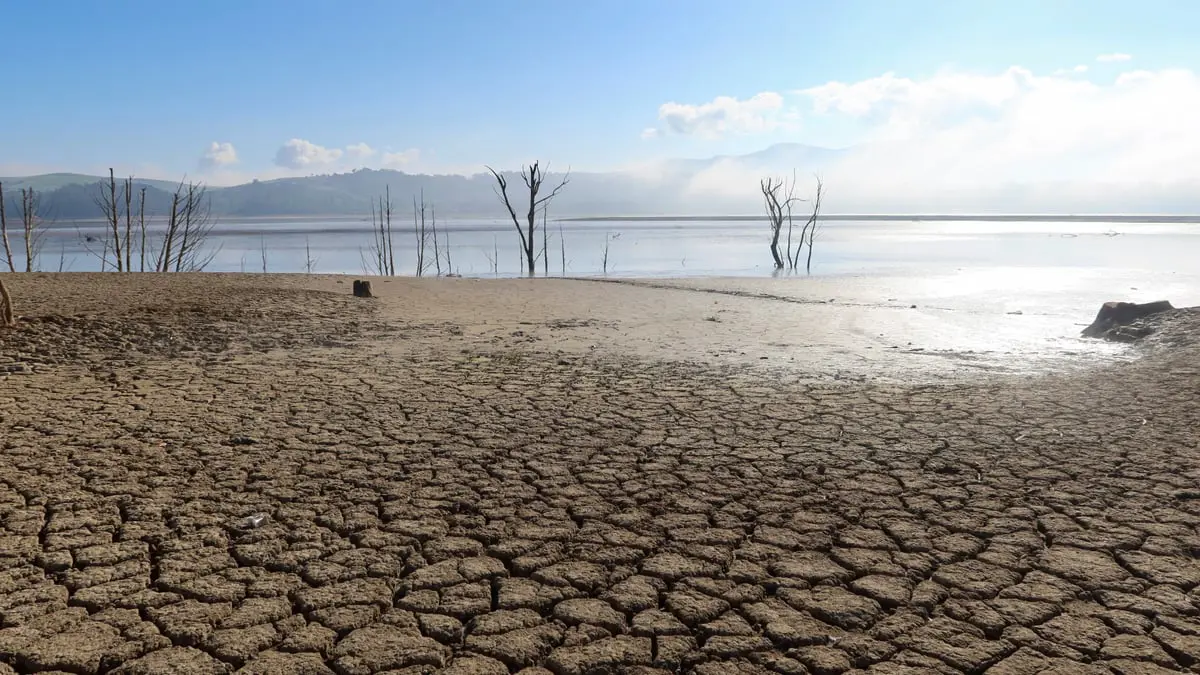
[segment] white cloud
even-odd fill
[[[1066,75],[1039,75],[1019,66],[996,73],[970,73],[947,70],[922,78],[908,78],[889,73],[856,82],[830,82],[794,93],[807,103],[809,129],[825,122],[862,129],[858,144],[842,158],[820,167],[800,167],[803,172],[819,169],[830,191],[829,208],[842,211],[881,210],[929,212],[963,210],[1021,211],[1052,210],[1090,212],[1122,209],[1121,204],[1143,203],[1153,195],[1167,208],[1167,194],[1200,195],[1200,128],[1195,127],[1191,112],[1200,107],[1200,75],[1186,68],[1129,72],[1102,82]],[[695,194],[726,193],[752,205],[762,168],[735,163],[720,163],[692,181]]]
[[[293,138],[283,145],[277,152],[275,158],[276,165],[286,168],[298,170],[315,168],[328,166],[336,162],[342,157],[343,153],[341,149],[323,147],[306,140]]]
[[[1110,53],[1096,56],[1096,61],[1101,63],[1120,62],[1125,62],[1129,61],[1133,58],[1132,55],[1124,53]]]
[[[382,166],[389,168],[394,168],[407,166],[417,162],[420,158],[420,150],[413,148],[397,152],[385,152],[382,156]]]
[[[705,138],[718,138],[729,134],[746,133],[759,133],[776,129],[780,124],[780,113],[783,107],[783,96],[774,92],[762,92],[742,101],[731,96],[718,96],[710,102],[694,105],[671,102],[660,105],[658,119],[664,123],[667,131],[685,135],[693,135]],[[643,139],[647,137],[647,131],[642,132]]]
[[[349,145],[345,148],[346,157],[352,160],[362,161],[368,159],[376,154],[376,150],[372,149],[367,143],[362,142]]]
[[[202,167],[211,169],[229,166],[236,164],[239,160],[235,149],[231,142],[219,142],[213,141],[202,156],[200,161]]]
[[[652,127],[648,127],[641,132],[640,137],[644,140],[652,140],[661,137],[662,133],[658,128]]]
[[[1086,73],[1089,69],[1088,65],[1080,64],[1070,68],[1065,68],[1054,71],[1054,75],[1060,75],[1081,74]]]

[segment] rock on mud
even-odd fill
[[[1092,324],[1082,331],[1082,336],[1122,342],[1131,342],[1147,335],[1152,331],[1147,327],[1130,327],[1135,322],[1151,315],[1174,309],[1170,302],[1165,300],[1148,303],[1108,302],[1103,304]]]

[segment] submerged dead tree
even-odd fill
[[[215,256],[217,251],[204,252],[203,246],[215,225],[206,189],[202,184],[181,182],[173,194],[165,232],[158,252],[155,257],[155,272],[194,272],[203,271]]]
[[[22,233],[25,252],[25,271],[30,272],[34,271],[36,261],[40,256],[43,243],[43,221],[39,211],[40,202],[39,195],[31,188],[20,189],[19,214],[22,227]]]
[[[0,183],[0,240],[2,240],[6,262],[10,272],[16,271],[13,255],[8,236],[7,219],[5,205],[5,200],[2,183]]]
[[[795,229],[793,212],[796,204],[808,201],[795,196],[796,180],[794,174],[791,180],[768,177],[760,180],[760,189],[764,198],[771,234],[769,247],[776,269],[798,270],[801,257],[805,252],[806,272],[811,272],[812,254],[817,229],[823,193],[823,184],[818,176],[815,196],[811,213],[805,223],[800,227],[799,235],[793,247]],[[786,237],[783,250],[780,247],[780,241],[784,234],[786,224]]]
[[[122,181],[119,187],[111,168],[109,179],[93,197],[93,201],[104,215],[105,233],[99,239],[81,235],[86,250],[99,259],[101,271],[112,270],[119,272],[191,272],[204,271],[219,250],[206,250],[206,243],[216,222],[211,212],[210,201],[205,184],[182,180],[170,198],[170,207],[159,240],[152,241],[146,211],[147,187],[135,185],[135,178],[131,176]],[[92,249],[91,242],[96,242],[102,250]]]
[[[525,271],[530,276],[535,275],[537,258],[536,217],[539,210],[546,208],[568,183],[570,176],[569,170],[555,186],[547,193],[543,193],[543,185],[546,175],[540,167],[539,162],[535,161],[531,165],[522,168],[520,175],[528,191],[528,209],[525,215],[524,229],[507,191],[508,183],[504,175],[489,166],[487,168],[497,181],[498,187],[497,194],[502,200],[519,236]]]
[[[427,212],[433,208],[424,201],[423,189],[419,196],[419,202],[417,194],[413,196],[413,224],[417,258],[415,275],[421,277],[431,264],[426,257],[430,234],[430,228],[427,222]],[[436,221],[434,217],[433,232],[436,240]]]
[[[771,232],[771,238],[769,247],[776,270],[785,268],[786,260],[779,250],[779,243],[784,223],[789,219],[792,204],[797,199],[793,196],[795,181],[788,182],[783,179],[777,179],[769,177],[760,180],[760,189],[763,195]],[[786,188],[782,197],[779,193]]]
[[[108,183],[102,185],[100,190],[93,200],[104,216],[106,226],[106,230],[104,241],[104,250],[101,256],[101,270],[104,271],[110,263],[113,269],[119,272],[128,271],[125,266],[125,251],[124,244],[128,237],[122,237],[121,228],[120,207],[121,203],[118,196],[114,170],[110,168]],[[111,262],[109,258],[110,252],[112,256]]]
[[[800,237],[800,245],[796,250],[795,255],[792,259],[792,268],[796,269],[801,250],[805,248],[805,242],[807,242],[806,273],[811,273],[811,268],[815,236],[818,229],[819,217],[823,193],[823,181],[817,176],[816,181],[816,190],[811,214],[802,229]]]
[[[369,261],[364,258],[364,266],[366,272],[373,273],[383,276],[395,276],[395,271],[391,219],[393,211],[392,203],[390,199],[390,185],[385,190],[385,194],[378,197],[378,203],[374,198],[371,202],[371,212],[373,239],[370,249],[371,257]]]

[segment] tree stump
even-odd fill
[[[356,297],[373,297],[370,281],[362,280],[355,280],[353,283],[353,295]]]
[[[1105,337],[1113,330],[1130,324],[1147,316],[1169,310],[1174,309],[1169,301],[1157,301],[1143,304],[1124,302],[1107,302],[1103,304],[1092,324],[1082,331],[1083,337]]]

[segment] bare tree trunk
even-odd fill
[[[111,167],[108,186],[102,186],[98,194],[93,196],[93,202],[104,215],[107,232],[104,236],[103,249],[101,256],[101,271],[106,270],[110,264],[118,272],[123,270],[123,260],[121,254],[121,241],[119,227],[119,204],[116,189],[115,174]],[[115,259],[111,264],[108,259],[109,250],[115,252]]]
[[[367,274],[374,274],[382,276],[384,267],[383,260],[384,242],[376,204],[376,198],[372,197],[370,201],[371,215],[371,224],[373,241],[370,249],[373,257],[373,269],[368,265]]]
[[[795,268],[792,240],[793,226],[792,211],[790,203],[786,209],[787,232],[786,239],[786,248],[784,256],[789,268]],[[804,248],[801,241],[800,249]]]
[[[8,235],[7,221],[5,207],[5,199],[2,182],[0,184],[0,237],[3,241],[4,251],[8,267],[10,272],[16,272],[13,255]]]
[[[816,192],[812,214],[808,222],[805,226],[808,236],[808,253],[806,263],[806,273],[811,274],[811,268],[815,236],[819,223],[819,215],[823,193],[823,183],[818,176]]]
[[[413,195],[413,237],[416,241],[416,276],[421,276],[421,265],[424,264],[425,251],[421,246],[421,226],[418,217],[418,211],[416,211],[416,195]]]
[[[549,277],[548,258],[548,246],[547,223],[547,210],[543,208],[542,235],[543,235],[542,250],[541,254],[543,262],[543,269],[544,277]]]
[[[110,206],[109,222],[112,240],[112,247],[114,254],[116,271],[120,272],[123,271],[123,265],[120,234],[119,227],[119,208],[116,193],[115,173],[110,167],[110,176],[108,202]]]
[[[378,209],[379,221],[378,225],[380,242],[379,259],[379,272],[381,276],[388,276],[387,263],[387,249],[386,226],[386,221],[384,213],[384,200],[383,196],[378,196]]]
[[[392,211],[392,205],[390,199],[390,186],[385,186],[386,208],[385,214],[386,222],[386,238],[388,270],[388,276],[395,276],[394,255],[391,221]]]
[[[139,205],[140,254],[140,272],[146,272],[146,257],[147,235],[145,215],[146,187],[144,187],[140,190]]]
[[[610,233],[606,232],[605,237],[605,243],[602,262],[602,271],[604,275],[607,275],[609,251]]]
[[[305,240],[305,247],[306,255],[305,264],[306,274],[312,275],[315,264],[314,258],[312,258],[309,239],[306,235]]]
[[[560,248],[562,276],[565,277],[566,264],[565,249],[565,241],[563,236],[563,232],[561,220],[559,222]]]
[[[418,207],[417,195],[413,195],[414,222],[414,232],[416,240],[417,250],[417,261],[416,276],[421,277],[428,266],[425,260],[425,255],[427,248],[428,239],[426,223],[426,205],[424,201],[422,189],[420,196],[420,203]]]
[[[507,179],[493,168],[486,167],[492,174],[497,182],[499,188],[498,192],[518,233],[523,257],[523,266],[528,276],[534,276],[536,272],[536,214],[538,209],[549,204],[569,181],[569,171],[547,196],[538,197],[546,176],[539,166],[539,162],[535,161],[527,167],[522,167],[521,176],[529,194],[529,206],[526,216],[526,222],[524,231],[507,192]]]
[[[189,183],[184,199],[184,206],[182,214],[182,232],[176,254],[174,266],[174,272],[180,272],[183,268],[184,256],[188,253],[192,235],[194,212],[194,186]]]
[[[265,236],[260,235],[260,244],[261,266],[262,273],[266,274],[268,270],[267,257],[265,246]]]
[[[760,188],[764,198],[771,230],[771,238],[769,247],[776,269],[782,269],[786,265],[779,252],[779,242],[784,215],[784,209],[779,197],[779,191],[783,186],[783,180],[776,181],[773,177],[760,180]]]
[[[431,208],[431,218],[432,234],[434,246],[434,257],[436,276],[442,276],[441,261],[439,250],[439,245],[436,218],[436,212],[435,208]]]
[[[157,272],[164,273],[169,271],[171,258],[174,250],[174,241],[179,227],[182,185],[173,194],[167,225],[162,244],[156,260],[155,268]]]
[[[7,326],[15,325],[15,315],[12,298],[2,279],[0,279],[0,324]]]
[[[124,265],[125,272],[132,272],[131,238],[133,223],[133,177],[131,176],[125,181],[124,190],[125,214],[125,227],[123,247],[125,256]]]
[[[43,241],[42,220],[39,214],[39,199],[37,193],[31,188],[25,188],[20,190],[20,216],[22,224],[26,263],[26,272],[34,272],[34,261],[40,257]]]

